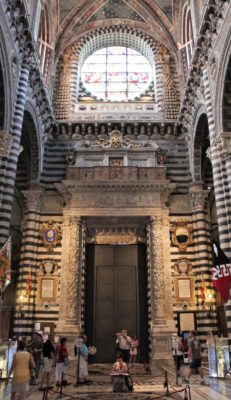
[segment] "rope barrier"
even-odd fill
[[[164,369],[160,369],[164,372],[162,374],[151,377],[142,379],[146,381],[152,379],[152,381],[156,379],[157,378],[163,377],[164,378],[163,385],[165,389],[166,387],[166,392],[155,397],[149,397],[150,400],[157,400],[167,397],[165,396],[169,397],[175,394],[184,392],[184,400],[191,400],[191,394],[190,387],[191,386],[187,385],[183,388],[179,389],[174,388],[171,384],[168,377],[168,371]],[[64,377],[68,376],[71,377],[76,378],[76,376],[74,375],[62,372],[62,379],[59,390],[55,390],[50,388],[45,388],[44,387],[42,400],[48,400],[48,394],[54,394],[59,395],[59,398],[67,397],[70,399],[76,399],[76,398],[80,399],[79,395],[79,393],[77,398],[76,396],[66,393],[63,392],[63,386],[66,386],[62,383],[64,382]],[[98,391],[97,394],[101,394]],[[144,392],[147,393],[148,395],[148,392]],[[172,390],[169,389],[171,388]]]

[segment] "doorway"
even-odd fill
[[[145,245],[88,245],[87,250],[87,277],[86,300],[86,313],[85,317],[86,325],[86,331],[88,338],[88,344],[94,344],[97,348],[97,353],[94,357],[94,362],[113,362],[115,358],[116,343],[115,333],[119,332],[123,329],[127,329],[129,335],[138,335],[140,345],[138,357],[139,361],[146,361],[147,357],[147,349],[146,290]]]

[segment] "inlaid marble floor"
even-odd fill
[[[60,397],[60,393],[50,392],[48,398],[50,400],[54,400],[62,398],[67,400],[73,398],[80,400],[152,400],[163,395],[162,399],[167,399],[172,398],[176,400],[181,400],[185,398],[185,385],[180,377],[177,386],[176,381],[173,371],[169,371],[168,377],[169,381],[169,388],[170,396],[166,396],[166,387],[164,387],[164,377],[160,375],[156,376],[152,376],[145,374],[142,366],[137,366],[130,371],[134,382],[134,391],[127,393],[113,393],[110,372],[111,365],[97,365],[89,367],[90,373],[90,383],[85,385],[74,386],[75,379],[74,376],[74,367],[72,364],[67,371],[70,373],[69,380],[70,384],[63,388],[64,396]],[[194,375],[190,384],[191,396],[192,400],[231,400],[231,382],[224,380],[211,379],[205,376],[206,386],[200,386],[200,376]],[[42,400],[43,392],[39,391],[37,386],[30,386],[30,390],[27,397],[30,400]],[[6,386],[3,381],[0,385],[0,399],[6,400],[10,400],[11,384]],[[53,390],[57,391],[55,385]],[[171,393],[174,391],[178,391],[178,393]]]

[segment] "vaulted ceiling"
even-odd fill
[[[62,53],[65,48],[77,41],[79,41],[86,35],[95,30],[107,28],[110,26],[116,27],[121,26],[139,31],[157,41],[166,45],[171,52],[175,52],[176,46],[172,36],[172,0],[94,0],[59,0],[60,8],[60,23],[56,45],[57,55]]]
[[[126,4],[128,2],[121,0],[107,0],[104,4],[104,5],[100,7],[98,15],[99,16],[114,15],[114,11],[117,9],[120,9],[120,11],[125,14],[122,15],[126,16],[127,14],[127,8],[128,8]],[[80,1],[76,0],[60,0],[60,21],[62,21],[65,17],[77,3],[81,3]],[[172,0],[156,0],[154,1],[150,1],[151,4],[151,2],[155,2],[158,6],[166,15],[171,21],[172,17]],[[132,18],[132,14],[131,12],[131,16]]]

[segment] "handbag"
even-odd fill
[[[69,364],[69,360],[66,356],[66,358],[64,358],[64,366],[68,366]]]

